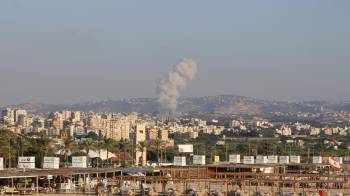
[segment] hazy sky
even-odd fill
[[[225,1],[202,0],[156,1],[117,1],[61,0],[51,1],[21,0],[1,0],[0,5],[0,105],[28,102],[63,103],[71,103],[135,97],[156,97],[156,81],[183,58],[193,58],[199,65],[198,75],[190,84],[183,96],[196,96],[226,94],[234,94],[279,100],[350,100],[350,0],[327,1],[317,0],[282,1],[278,0],[236,1],[231,0]]]

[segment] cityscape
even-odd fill
[[[0,195],[55,195],[186,196],[350,196],[350,94],[348,90],[350,66],[350,37],[348,1],[221,1],[203,1],[169,2],[159,1],[133,2],[76,0],[45,1],[4,0],[0,6]]]

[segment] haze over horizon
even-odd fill
[[[182,96],[188,97],[227,94],[232,94],[272,100],[302,101],[307,100],[350,100],[350,94],[348,90],[350,67],[350,25],[348,25],[350,1],[315,1],[223,1],[219,2],[207,1],[166,2],[162,1],[132,2],[107,1],[103,2],[84,0],[71,1],[65,0],[50,2],[42,0],[25,1],[5,0],[0,3],[0,106],[30,102],[57,103],[76,103],[92,101],[112,100],[135,97],[156,97],[157,80],[161,78],[183,58],[192,58],[198,63],[198,75],[191,81]]]

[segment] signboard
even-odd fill
[[[185,144],[183,145],[178,145],[179,151],[181,153],[193,153],[193,145],[191,144]]]
[[[35,169],[35,157],[18,157],[18,168],[23,169]]]
[[[246,164],[254,164],[255,163],[254,156],[244,156],[243,159],[243,163]]]
[[[279,163],[282,164],[289,164],[290,160],[289,161],[289,156],[279,156]]]
[[[258,155],[256,158],[256,163],[259,164],[266,164],[268,160],[267,157],[268,156],[264,156]]]
[[[87,157],[85,156],[73,156],[72,159],[72,168],[87,168]]]
[[[3,170],[4,168],[4,162],[3,157],[0,157],[0,170]]]
[[[294,155],[290,156],[290,163],[298,163],[299,164],[301,159],[300,156],[294,156],[296,155],[292,156]]]
[[[206,161],[205,156],[203,155],[194,155],[193,158],[193,164],[198,165],[205,165]]]
[[[320,156],[315,156],[311,159],[313,160],[312,163],[315,164],[322,164],[322,157]]]
[[[271,155],[267,157],[267,163],[270,164],[277,164],[278,162],[278,156],[272,155]]]
[[[174,165],[177,166],[186,166],[186,157],[174,157]]]
[[[232,163],[240,163],[241,162],[240,157],[241,159],[240,155],[229,155],[229,162]]]
[[[57,157],[44,157],[44,161],[43,168],[46,169],[59,169],[59,167],[60,159]]]

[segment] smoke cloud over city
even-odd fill
[[[181,93],[186,87],[189,81],[191,81],[195,76],[197,72],[197,64],[191,59],[184,59],[178,64],[173,67],[173,70],[168,73],[164,78],[159,81],[157,90],[158,96],[158,101],[160,105],[160,114],[163,119],[170,119],[175,117],[176,113],[178,99]]]

